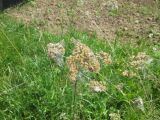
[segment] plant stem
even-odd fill
[[[73,120],[75,120],[76,110],[76,103],[77,89],[77,83],[78,83],[76,79],[76,82],[74,84],[73,94],[73,98],[72,111],[73,117],[72,115]]]

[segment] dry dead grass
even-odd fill
[[[138,38],[140,36],[147,36],[152,30],[159,33],[160,29],[159,27],[160,23],[157,19],[158,8],[153,0],[135,0],[131,1],[123,0],[118,1],[119,8],[118,11],[108,11],[106,1],[104,0],[87,0],[89,1],[81,0],[77,0],[76,2],[72,0],[64,1],[66,0],[50,0],[52,1],[44,0],[36,0],[21,7],[8,9],[7,13],[12,16],[29,24],[35,25],[39,29],[48,31],[54,34],[61,34],[66,33],[69,29],[72,24],[79,31],[86,31],[91,34],[96,33],[98,37],[105,39],[115,39],[117,31],[119,32],[123,32],[122,37],[123,40],[129,40]]]

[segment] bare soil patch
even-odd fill
[[[130,40],[135,39],[138,37],[149,37],[156,40],[160,39],[159,32],[160,34],[160,11],[159,7],[155,1],[151,0],[134,0],[130,1],[126,0],[119,0],[117,3],[119,9],[113,10],[108,9],[108,1],[104,0],[86,0],[88,1],[82,0],[76,0],[78,1],[72,0],[36,0],[23,6],[15,8],[8,9],[6,12],[10,15],[28,24],[33,24],[37,29],[48,31],[54,34],[62,34],[67,32],[70,28],[70,26],[74,26],[78,31],[86,31],[90,34],[96,33],[99,38],[111,40],[115,39],[117,35],[121,36],[121,39],[126,40]]]

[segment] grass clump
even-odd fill
[[[43,33],[33,28],[33,27],[18,23],[8,17],[3,14],[0,14],[0,83],[0,119],[15,119],[19,120],[24,119],[36,119],[45,120],[43,119],[52,120],[57,119],[68,120],[73,119],[73,113],[74,115],[74,119],[89,120],[95,119],[96,120],[107,120],[117,118],[127,120],[142,120],[147,119],[151,120],[158,119],[160,114],[159,110],[160,108],[159,97],[160,89],[159,91],[160,82],[159,84],[160,74],[160,56],[159,54],[160,46],[151,43],[145,39],[146,40],[140,39],[138,44],[120,43],[116,40],[116,44],[108,41],[102,41],[95,37],[89,37],[87,33],[71,32],[61,36],[54,35],[47,33]],[[68,76],[69,72],[69,69],[67,65],[60,66],[60,67],[50,60],[47,55],[47,43],[57,43],[63,39],[65,46],[64,62],[66,58],[71,55],[74,48],[71,38],[73,37],[90,48],[95,53],[103,51],[111,55],[112,63],[110,64],[105,64],[101,61],[101,70],[97,73],[86,73],[84,72],[77,85],[77,89],[75,103],[73,104],[74,87]],[[140,52],[144,52],[154,60],[151,63],[141,69],[137,69],[129,65],[132,55],[136,56]],[[96,93],[89,89],[87,79],[96,80],[98,84],[102,83],[108,89],[104,89],[104,92],[100,92]],[[121,74],[126,70],[136,72],[136,75],[128,77]],[[73,105],[77,108],[73,112]],[[140,109],[139,108],[144,106],[144,108]]]

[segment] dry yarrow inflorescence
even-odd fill
[[[132,62],[130,62],[131,66],[136,67],[136,69],[139,69],[143,68],[146,64],[150,64],[153,60],[149,55],[145,55],[147,54],[143,52],[140,52],[136,55],[138,56],[133,56],[132,58]]]
[[[63,40],[62,42],[56,43],[49,43],[47,46],[48,54],[49,58],[53,60],[57,65],[62,66],[64,62],[63,58],[65,53],[65,49],[63,44]]]
[[[105,92],[106,91],[106,87],[101,83],[95,80],[91,80],[89,83],[89,87],[90,87],[92,91],[97,92]]]
[[[68,57],[67,57],[66,61],[70,71],[70,78],[72,81],[76,81],[77,79],[77,75],[80,70],[83,69],[87,70],[91,72],[97,72],[95,73],[99,72],[100,68],[100,64],[93,52],[89,47],[84,44],[81,43],[77,41],[73,44],[75,44],[75,47],[73,51],[72,55],[71,55]]]
[[[145,108],[144,110],[144,106],[143,99],[140,97],[136,97],[138,98],[135,98],[133,102],[135,106],[144,112]]]
[[[71,56],[69,57],[67,57],[66,61],[69,68],[69,75],[71,76],[69,76],[71,80],[71,81],[75,82],[77,79],[77,77],[79,70],[75,62],[74,63],[74,59],[71,59],[74,57]]]
[[[121,120],[121,118],[119,114],[117,113],[111,113],[109,114],[110,120]]]
[[[126,70],[122,72],[122,75],[125,77],[135,77],[136,75],[137,74],[131,71]]]
[[[115,86],[118,91],[123,92],[124,85],[125,84],[121,83]]]
[[[97,54],[97,58],[98,58],[104,62],[106,64],[111,64],[112,63],[111,56],[107,53],[102,51],[98,53]]]

